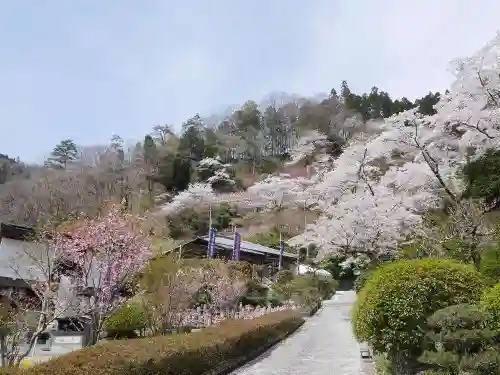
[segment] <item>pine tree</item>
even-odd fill
[[[53,150],[50,157],[48,159],[45,164],[46,166],[57,169],[66,169],[69,163],[77,159],[77,147],[73,140],[69,139],[65,139],[60,142]]]

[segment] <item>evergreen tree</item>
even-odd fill
[[[50,157],[48,159],[45,164],[49,167],[59,169],[66,169],[69,163],[77,159],[77,147],[73,140],[69,139],[65,139],[60,142],[53,150]]]

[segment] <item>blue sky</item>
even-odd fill
[[[328,91],[346,78],[353,90],[368,90],[374,85],[396,96],[420,97],[429,90],[444,90],[452,78],[446,70],[449,59],[470,54],[494,36],[499,26],[500,2],[492,0],[421,0],[412,2],[397,0],[286,0],[216,0],[180,1],[158,0],[17,0],[0,2],[0,152],[32,162],[41,160],[60,139],[71,138],[81,145],[105,144],[114,132],[126,139],[141,139],[155,123],[181,124],[183,120],[197,112],[207,116],[249,99],[258,99],[275,90],[308,95]]]

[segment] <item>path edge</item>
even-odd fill
[[[285,334],[282,335],[266,344],[251,352],[248,355],[226,362],[216,369],[205,373],[205,375],[227,375],[250,362],[254,360],[265,353],[290,336],[298,330],[305,322],[304,318],[297,326]]]

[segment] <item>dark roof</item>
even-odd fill
[[[25,288],[29,288],[30,286],[25,280],[21,279],[14,279],[7,277],[0,276],[0,287],[10,287]]]
[[[247,241],[241,240],[240,247],[241,245],[241,251],[250,253],[259,254],[267,254],[279,256],[279,250],[258,244]],[[231,237],[220,235],[216,235],[215,241],[215,245],[226,249],[232,249],[233,245],[234,239]],[[283,252],[283,257],[291,258],[296,259],[298,255],[287,252]],[[198,238],[208,243],[208,236],[203,236]]]
[[[35,234],[33,227],[12,224],[4,223],[0,223],[0,238],[6,238],[24,241],[30,240]]]
[[[247,241],[241,240],[240,249],[242,252],[259,255],[266,255],[264,254],[279,256],[279,250]],[[232,250],[233,244],[234,239],[231,237],[217,234],[215,241],[216,248],[220,248],[228,250]],[[180,245],[181,247],[190,243],[201,243],[208,246],[208,236],[202,236],[186,242]],[[284,252],[282,257],[293,259],[297,259],[297,255],[288,252]],[[167,252],[173,251],[174,249],[167,250]],[[178,245],[175,249],[179,248]]]

